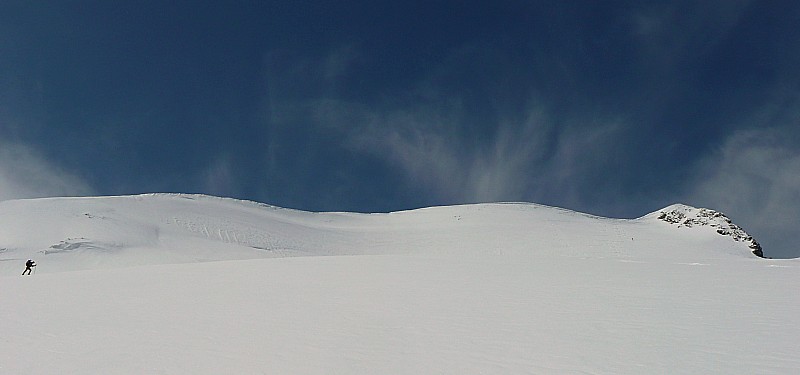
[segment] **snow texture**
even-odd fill
[[[463,205],[378,214],[312,213],[235,200],[198,195],[158,194],[122,197],[58,198],[0,202],[0,373],[27,374],[79,373],[104,374],[615,374],[789,374],[800,373],[800,298],[792,286],[800,283],[799,261],[756,258],[746,233],[722,215],[710,210],[675,205],[632,220],[609,219],[528,203]],[[38,261],[37,275],[20,276],[28,257]]]

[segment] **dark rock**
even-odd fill
[[[691,228],[696,226],[701,227],[706,226],[716,228],[716,232],[721,235],[731,237],[734,241],[747,243],[749,247],[756,256],[764,258],[762,249],[759,243],[749,235],[740,227],[732,223],[730,219],[722,213],[712,210],[704,208],[697,208],[679,205],[670,210],[661,211],[658,219],[662,220],[671,224],[675,224],[679,227]]]

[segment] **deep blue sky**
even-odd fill
[[[190,192],[242,198],[298,209],[375,212],[462,203],[497,201],[529,201],[612,217],[637,217],[676,202],[718,209],[761,241],[768,256],[800,256],[796,235],[800,201],[800,1],[487,1],[483,2],[269,1],[130,1],[9,1],[0,3],[0,199],[69,195],[109,195],[151,192]]]

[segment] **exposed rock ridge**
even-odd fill
[[[684,205],[674,205],[661,210],[658,219],[681,227],[708,226],[716,229],[717,233],[724,236],[731,236],[736,242],[745,242],[755,255],[760,257],[764,257],[760,244],[740,227],[732,222],[728,217],[717,211],[705,208],[696,208]]]

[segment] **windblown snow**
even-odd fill
[[[0,373],[207,374],[489,374],[540,373],[631,374],[654,373],[785,374],[800,373],[800,297],[793,285],[800,285],[799,261],[762,259],[757,241],[719,212],[676,204],[633,220],[603,218],[530,203],[475,204],[376,214],[303,212],[256,203],[201,195],[152,194],[135,196],[20,200],[0,202],[0,320]],[[27,258],[37,261],[36,275],[20,276]]]

